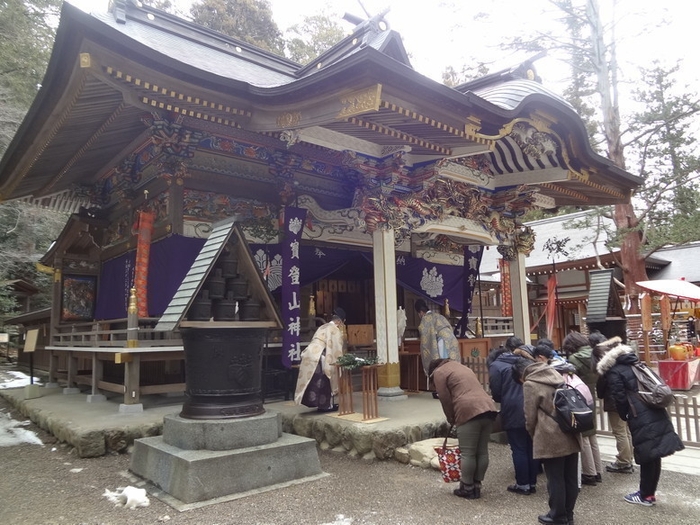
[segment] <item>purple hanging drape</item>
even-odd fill
[[[191,238],[177,235],[173,235],[153,243],[151,247],[148,275],[149,288],[148,301],[148,311],[154,317],[160,316],[165,310],[205,242],[205,239]],[[126,318],[127,314],[129,291],[133,285],[135,257],[135,251],[131,251],[105,262],[102,266],[96,303],[95,319],[101,320]]]

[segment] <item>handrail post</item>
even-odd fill
[[[135,348],[139,346],[138,339],[138,331],[139,327],[138,314],[136,290],[135,288],[131,288],[127,313],[127,333],[126,348]]]

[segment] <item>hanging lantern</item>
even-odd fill
[[[449,304],[449,299],[446,298],[445,301],[445,311],[444,315],[449,318],[451,316]]]

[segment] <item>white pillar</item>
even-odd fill
[[[387,230],[381,229],[373,231],[373,253],[376,333],[377,353],[380,362],[386,365],[379,371],[379,384],[378,395],[380,399],[405,399],[406,397],[400,387],[400,369],[398,351],[397,326],[397,294],[395,248],[395,237],[394,232],[391,228]]]
[[[517,253],[517,257],[512,261],[508,261],[510,272],[510,282],[512,298],[513,316],[513,325],[514,335],[527,344],[531,344],[530,337],[530,323],[529,306],[527,293],[526,270],[525,255],[521,253]]]
[[[377,351],[380,362],[385,363],[398,363],[397,318],[397,292],[395,258],[394,233],[393,229],[385,230],[378,230],[373,231],[373,249],[374,283],[376,322],[376,333]]]

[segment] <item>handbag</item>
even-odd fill
[[[461,477],[461,452],[459,446],[447,446],[447,440],[451,430],[451,428],[443,443],[442,447],[433,447],[437,454],[443,481],[447,483],[460,481]]]

